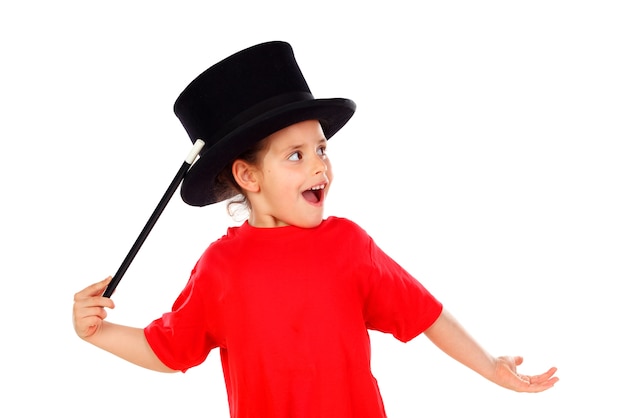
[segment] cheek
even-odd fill
[[[331,163],[329,159],[327,159],[326,161],[327,171],[326,169],[326,174],[330,182],[333,178],[333,172]]]

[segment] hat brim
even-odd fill
[[[221,196],[216,195],[215,180],[218,174],[229,164],[244,152],[251,148],[255,143],[276,132],[293,124],[307,120],[318,120],[327,139],[331,138],[335,133],[343,127],[354,114],[356,107],[355,103],[348,99],[334,98],[332,99],[315,99],[293,103],[273,109],[240,125],[224,136],[211,147],[202,152],[199,159],[193,164],[185,176],[181,188],[181,196],[184,202],[193,206],[205,206],[224,200]]]

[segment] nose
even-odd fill
[[[329,162],[326,156],[321,156],[316,154],[312,164],[313,166],[313,173],[316,175],[321,173],[325,173],[328,170]]]

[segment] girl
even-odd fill
[[[324,204],[334,177],[326,150],[327,141],[350,119],[356,106],[348,99],[314,99],[296,63],[291,47],[283,42],[270,42],[245,49],[206,70],[181,93],[173,108],[193,141],[200,137],[208,144],[185,178],[180,192],[185,202],[199,207],[232,198],[249,208],[248,220],[211,244],[198,261],[187,284],[169,311],[143,329],[105,322],[107,308],[114,308],[113,301],[102,296],[110,277],[75,294],[73,314],[75,331],[82,339],[142,367],[163,372],[184,371],[203,362],[212,349],[219,348],[232,417],[386,417],[383,403],[370,367],[369,329],[389,333],[401,341],[408,341],[423,333],[444,352],[497,385],[520,392],[541,392],[556,384],[555,368],[534,377],[517,373],[522,357],[494,357],[484,350],[419,282],[381,250],[361,227],[344,218],[324,217]]]

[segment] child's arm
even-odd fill
[[[94,284],[75,294],[74,298],[73,317],[74,328],[78,336],[92,344],[130,362],[145,368],[162,372],[176,372],[163,364],[153,352],[144,335],[143,329],[124,326],[104,321],[107,315],[105,308],[114,308],[114,304],[111,299],[101,296],[112,277],[110,277],[100,282]]]
[[[440,316],[431,327],[424,332],[430,340],[445,353],[489,380],[505,388],[520,392],[540,392],[550,388],[557,382],[558,378],[553,376],[556,371],[554,367],[541,375],[531,376],[518,374],[516,369],[523,361],[522,357],[511,357],[507,356],[495,358],[484,350],[463,328],[453,317],[449,312],[444,309]]]

